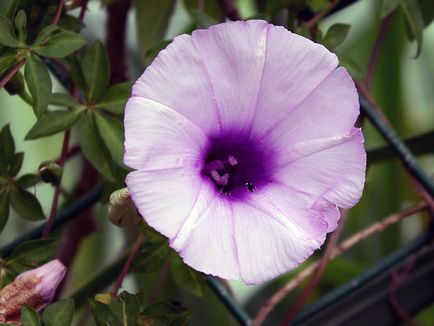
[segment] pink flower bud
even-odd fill
[[[27,305],[38,311],[42,310],[46,306],[52,302],[57,288],[64,277],[66,270],[65,266],[58,260],[53,260],[37,268],[25,272],[18,275],[12,283],[8,285],[0,291],[0,322],[19,322],[20,318],[20,313],[22,306]]]

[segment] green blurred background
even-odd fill
[[[402,139],[434,130],[434,23],[424,30],[422,54],[415,60],[416,45],[408,41],[403,17],[398,12],[393,19],[392,25],[386,38],[373,84],[373,94],[381,106]],[[350,213],[344,232],[345,237],[394,212],[402,209],[420,200],[411,181],[398,160],[393,159],[373,164],[369,167],[365,191],[361,201]],[[324,277],[315,293],[317,297],[344,283],[418,235],[428,220],[421,216],[413,216],[357,245],[347,253],[329,264]],[[24,136],[36,120],[31,108],[17,96],[10,96],[1,88],[0,93],[0,127],[9,122],[16,142],[17,149],[26,153],[22,173],[35,172],[42,161],[58,158],[62,142],[62,134],[33,141],[24,141]],[[68,296],[93,276],[109,262],[116,258],[123,246],[124,232],[107,222],[106,207],[100,205],[95,212],[99,227],[97,232],[88,237],[82,245],[64,296]],[[347,37],[337,50],[353,60],[361,71],[365,70],[380,23],[376,0],[362,0],[342,11],[323,20],[319,27],[324,32],[335,23],[351,24],[351,28]],[[193,309],[192,324],[202,325],[229,325],[237,323],[208,289],[203,297],[196,298],[176,288],[169,279],[163,294],[169,299],[175,296]],[[236,296],[247,308],[249,312],[255,313],[266,298],[294,274],[290,273],[267,284],[247,287],[240,282],[231,282]],[[91,1],[86,15],[83,33],[88,40],[105,39],[105,14],[100,1]],[[131,10],[128,25],[128,43],[130,74],[132,80],[138,77],[144,69],[143,60],[144,56],[140,56],[135,13]],[[165,36],[167,40],[188,30],[193,23],[182,1],[178,1]],[[7,243],[19,234],[36,225],[12,216],[0,239],[0,245]],[[148,275],[130,275],[124,285],[125,289],[132,292],[152,287],[159,276],[155,273]],[[77,181],[82,163],[78,157],[67,162],[63,182],[65,190],[72,190]],[[48,215],[54,189],[49,185],[38,185],[34,190]],[[382,138],[367,122],[364,129],[367,150],[384,144]],[[243,17],[253,17],[257,14],[253,0],[238,0],[237,4]],[[431,152],[417,157],[431,176],[434,171],[434,140]],[[434,305],[418,315],[417,319],[425,325],[434,325]],[[295,297],[291,296],[280,305],[273,315],[281,318],[288,308],[288,303]],[[54,90],[61,89],[61,85],[55,85]]]

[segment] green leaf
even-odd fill
[[[58,244],[58,239],[38,239],[36,240],[32,240],[21,243],[12,251],[8,258],[8,263],[18,263],[22,265],[31,266],[37,266],[42,264],[46,262],[52,258],[54,254]]]
[[[0,57],[0,75],[6,72],[17,60],[17,58],[15,54],[10,54],[12,55],[4,55]]]
[[[173,12],[175,7],[176,1],[172,0],[136,0],[137,33],[139,48],[139,56],[144,59],[148,50],[161,43],[166,33]]]
[[[14,140],[11,133],[9,124],[7,124],[1,129],[0,134],[0,147],[3,151],[3,153],[7,159],[8,160],[14,155],[15,151],[15,145]]]
[[[0,14],[0,44],[10,47],[17,48],[24,46],[24,44],[17,39],[14,33],[13,28],[11,22],[8,17],[7,17],[2,14]]]
[[[32,46],[32,50],[38,54],[42,56],[61,58],[66,56],[76,51],[82,47],[86,42],[84,37],[74,32],[59,29],[56,31],[49,37],[47,42],[41,45],[36,46]]]
[[[96,123],[101,137],[109,151],[113,159],[117,164],[121,166],[123,165],[124,145],[124,132],[123,123],[117,118],[102,114],[95,114],[96,119]]]
[[[112,164],[112,159],[109,151],[103,142],[97,128],[93,114],[87,113],[85,118],[81,127],[80,138],[80,142],[82,151],[84,155],[92,164],[106,179],[115,183],[116,181],[116,173]]]
[[[191,311],[176,301],[168,301],[154,304],[146,308],[143,312],[141,316],[144,319],[150,319],[151,325],[158,324],[158,322],[164,325],[185,325],[191,315]]]
[[[73,299],[65,299],[56,302],[47,306],[44,311],[43,315],[43,319],[46,326],[68,326],[72,324],[74,309],[74,303]]]
[[[10,17],[15,13],[18,5],[19,0],[1,0],[0,3],[0,13],[4,14],[5,16]]]
[[[128,99],[131,94],[132,82],[122,82],[124,83],[119,83],[111,86],[104,94],[100,101],[94,105],[94,108],[103,108],[107,110],[116,114],[123,114],[126,103]]]
[[[429,25],[430,25],[434,18],[434,8],[433,1],[431,0],[418,0],[421,11],[423,16],[425,28],[426,27]]]
[[[363,68],[351,57],[347,56],[346,52],[342,52],[335,51],[338,56],[340,65],[346,68],[352,77],[360,79],[363,78],[364,74],[365,73]]]
[[[68,111],[53,111],[45,113],[35,124],[30,130],[25,137],[26,140],[31,140],[52,135],[70,128],[77,122],[84,112],[83,110],[70,110]]]
[[[424,23],[423,16],[419,4],[417,0],[401,0],[400,4],[406,20],[410,39],[415,39],[417,46],[415,57],[416,58],[418,57],[422,48]]]
[[[8,175],[12,177],[16,176],[20,170],[22,166],[24,157],[24,153],[23,152],[19,152],[19,153],[14,154],[10,159],[8,171]]]
[[[10,194],[10,202],[14,210],[18,215],[24,219],[32,221],[36,221],[43,220],[45,217],[40,204],[37,198],[31,193],[25,190],[19,189],[13,189]]]
[[[79,31],[85,27],[85,25],[82,20],[81,20],[77,17],[63,13],[58,24],[58,25],[64,29],[72,31]]]
[[[191,9],[191,15],[193,19],[193,20],[197,26],[203,28],[207,28],[218,23],[219,21],[203,12],[196,9]]]
[[[25,174],[20,177],[16,180],[16,186],[20,188],[27,188],[35,186],[41,179],[39,175],[28,173],[30,174]]]
[[[99,301],[93,299],[89,299],[89,302],[92,314],[95,322],[97,326],[108,326],[106,325],[115,326],[122,326],[122,325],[110,309],[108,305]]]
[[[33,44],[34,46],[38,46],[43,44],[47,42],[50,36],[55,32],[59,30],[59,27],[56,25],[51,24],[43,28],[39,33],[36,38],[34,43]]]
[[[9,214],[9,194],[7,191],[3,190],[0,189],[0,232],[3,230],[8,220]]]
[[[23,306],[21,309],[21,321],[23,326],[40,326],[40,321],[38,313],[32,308],[28,306]]]
[[[86,83],[82,69],[78,58],[80,56],[70,56],[66,58],[66,60],[69,64],[70,68],[70,74],[74,83],[74,84],[77,88],[77,90],[83,93],[86,93],[87,88]]]
[[[199,296],[203,296],[203,289],[205,285],[202,275],[185,264],[179,256],[179,255],[173,252],[171,262],[171,268],[172,276],[174,280],[178,285],[187,289],[193,294]]]
[[[140,312],[140,302],[137,296],[124,291],[119,296],[119,297],[109,303],[109,307],[115,317],[124,325],[136,325]]]
[[[378,7],[380,15],[380,19],[382,19],[391,13],[398,8],[399,5],[401,0],[378,0],[376,3]]]
[[[331,26],[326,33],[323,39],[322,40],[322,44],[326,46],[328,48],[333,49],[340,45],[345,39],[348,34],[349,31],[351,26],[346,24],[339,24],[339,23]]]
[[[81,67],[87,86],[86,97],[88,101],[92,103],[97,101],[103,94],[107,88],[108,84],[109,84],[110,72],[107,54],[103,44],[99,41],[95,41],[91,47],[87,49],[81,62]]]
[[[25,43],[27,38],[27,29],[26,31],[27,23],[27,19],[26,14],[24,10],[20,10],[16,16],[15,19],[15,25],[17,29],[18,33],[18,39],[23,43]]]
[[[26,55],[25,74],[25,78],[29,91],[32,96],[33,100],[33,107],[35,114],[38,118],[42,116],[45,112],[47,108],[49,102],[49,98],[51,94],[52,86],[51,78],[45,65],[37,58],[33,55]]]
[[[204,4],[203,13],[216,21],[221,21],[223,17],[223,15],[219,1],[220,0],[208,0],[203,2]],[[192,17],[193,21],[195,19],[194,16],[194,11],[197,11],[198,7],[198,3],[197,0],[183,0],[184,4],[188,11]],[[277,0],[281,2],[285,1],[288,2],[287,0]],[[271,1],[267,1],[268,4]]]
[[[68,94],[64,93],[52,93],[51,97],[50,98],[49,104],[52,105],[70,108],[75,108],[81,106],[81,105],[75,98]]]
[[[146,273],[158,271],[168,260],[170,253],[170,251],[166,240],[165,242],[153,243],[145,242],[133,263],[133,270]]]

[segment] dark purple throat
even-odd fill
[[[260,190],[267,184],[271,182],[275,166],[272,153],[261,146],[260,142],[251,137],[240,136],[238,133],[227,133],[217,136],[211,136],[209,139],[209,144],[204,156],[204,167],[202,171],[202,175],[213,183],[217,190],[222,194],[235,199],[240,199],[249,194]]]

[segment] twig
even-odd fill
[[[84,17],[87,10],[89,0],[82,0],[80,6],[81,4],[81,7],[79,15],[79,18],[82,22],[84,19]]]
[[[51,231],[53,220],[57,212],[58,204],[61,192],[61,186],[60,182],[56,187],[54,192],[52,204],[49,217],[46,224],[41,239],[47,239]],[[60,159],[58,163],[61,168],[63,168],[68,151],[71,133],[71,129],[65,130],[64,136]]]
[[[293,319],[304,305],[314,289],[321,279],[325,271],[327,265],[330,260],[338,242],[340,236],[343,230],[347,215],[348,215],[348,210],[343,210],[341,218],[337,230],[333,233],[327,246],[324,254],[320,260],[317,266],[315,275],[304,290],[281,323],[282,326],[287,325],[291,323]]]
[[[360,95],[361,110],[388,143],[397,156],[398,156],[410,175],[423,187],[424,191],[421,196],[426,196],[426,193],[434,199],[434,184],[429,176],[422,168],[417,161],[412,153],[401,139],[397,135],[395,131],[382,112],[380,107],[372,97],[364,84],[360,82],[355,82],[361,94]]]
[[[250,317],[243,309],[240,305],[228,291],[224,285],[220,281],[214,277],[210,276],[206,276],[206,280],[209,286],[214,292],[216,295],[228,309],[241,325],[248,326],[253,325],[253,322]]]
[[[169,262],[166,262],[161,269],[159,274],[159,278],[157,283],[154,288],[148,302],[150,304],[152,304],[156,302],[160,296],[167,278],[170,267],[170,266]]]
[[[220,6],[225,17],[229,18],[229,19],[234,21],[239,20],[241,20],[241,17],[235,4],[234,0],[220,0],[218,1],[220,5]]]
[[[110,293],[112,297],[116,297],[124,279],[128,273],[132,264],[134,259],[138,253],[142,244],[144,240],[144,237],[142,233],[140,233],[135,242],[133,246],[126,262],[113,287]]]
[[[111,72],[110,84],[114,84],[128,80],[128,69],[126,57],[126,35],[128,11],[129,11],[131,4],[131,0],[123,0],[107,5],[107,12],[108,14],[106,27],[107,31],[106,47],[110,64]]]
[[[25,63],[25,59],[20,60],[15,67],[9,71],[9,72],[0,82],[0,89],[4,87],[14,76],[24,64]]]
[[[369,89],[371,88],[374,75],[380,55],[381,50],[387,33],[390,27],[394,13],[394,11],[383,19],[381,23],[380,30],[375,41],[368,65],[366,77],[365,82],[366,87]]]
[[[323,17],[324,17],[330,12],[339,4],[340,0],[332,0],[327,6],[324,10],[321,11],[317,14],[305,24],[310,29],[314,28]]]
[[[378,233],[390,226],[409,216],[426,209],[428,206],[425,202],[421,202],[402,211],[393,214],[380,221],[375,223],[368,227],[356,233],[345,240],[334,249],[331,255],[330,260],[335,258],[359,242],[376,233]],[[280,302],[295,288],[304,280],[314,272],[319,264],[319,260],[310,264],[268,299],[260,309],[257,314],[255,320],[255,325],[261,325],[265,320],[268,315],[274,308]]]
[[[51,24],[56,25],[58,24],[62,11],[64,3],[64,0],[59,0],[59,3],[56,9],[55,15],[54,15],[52,19]]]
[[[406,311],[402,309],[400,305],[396,296],[399,286],[414,266],[417,259],[418,252],[417,252],[411,256],[409,260],[404,267],[404,269],[400,274],[397,270],[392,271],[390,276],[391,280],[390,288],[388,297],[390,303],[392,307],[398,315],[402,320],[402,321],[411,326],[421,326],[409,316]]]

